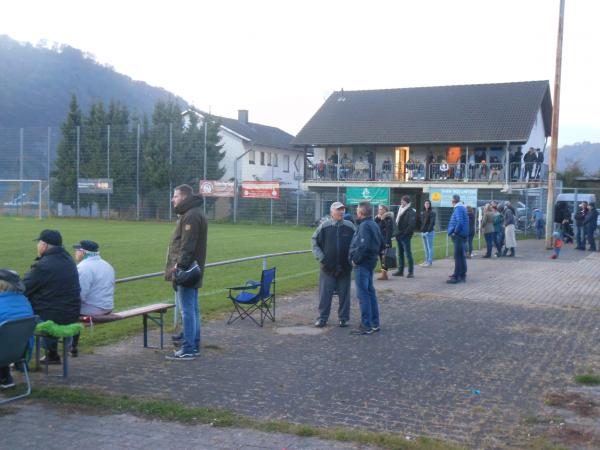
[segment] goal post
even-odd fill
[[[44,180],[20,179],[0,179],[0,215],[36,216],[41,220],[43,216],[42,211],[42,193]]]

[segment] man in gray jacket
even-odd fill
[[[317,228],[312,237],[312,246],[313,254],[320,263],[320,271],[319,292],[320,296],[319,307],[319,316],[314,326],[320,328],[326,326],[330,313],[333,293],[337,292],[339,300],[338,318],[340,327],[348,326],[350,311],[350,296],[351,274],[352,267],[348,259],[349,248],[355,231],[354,224],[344,219],[345,207],[341,202],[334,202],[329,209],[331,218],[325,221]]]
[[[75,250],[75,257],[79,278],[79,282],[81,289],[81,307],[80,314],[83,316],[99,316],[109,314],[113,311],[114,303],[115,275],[113,267],[100,256],[99,250],[99,246],[96,242],[89,240],[83,240],[73,246]],[[73,357],[78,357],[78,351],[79,333],[73,339],[70,351]]]

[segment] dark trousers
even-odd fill
[[[589,250],[594,251],[596,251],[596,245],[594,237],[594,233],[595,229],[590,229],[592,230],[586,230],[586,234],[585,232],[587,242],[589,243]],[[584,247],[585,249],[585,244]]]
[[[583,226],[576,226],[576,236],[577,248],[580,248],[585,249],[585,245],[586,246],[584,233]]]
[[[459,236],[453,236],[454,250],[455,269],[454,270],[453,277],[459,279],[465,279],[467,271],[466,248],[466,238]]]
[[[493,249],[494,241],[494,232],[490,232],[492,233],[485,233],[484,235],[486,243],[486,257],[491,257]]]
[[[473,252],[473,246],[474,234],[469,234],[467,242],[467,254],[471,255]]]
[[[495,237],[495,239],[494,239],[497,250],[498,253],[501,254],[504,241],[504,230],[502,229],[503,230],[494,233]]]
[[[412,253],[411,248],[411,241],[412,235],[410,236],[401,238],[397,237],[396,238],[398,250],[398,272],[403,273],[405,264],[405,254],[408,265],[408,273],[411,274],[414,272],[414,262]]]
[[[330,314],[333,294],[337,293],[339,298],[338,317],[341,320],[349,321],[350,315],[350,298],[351,276],[351,272],[343,272],[340,276],[336,277],[329,273],[322,270],[320,271],[319,290],[320,297],[319,306],[319,320],[327,321]]]

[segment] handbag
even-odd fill
[[[395,248],[389,247],[385,249],[383,261],[386,268],[389,269],[397,268],[397,264],[396,253],[394,249]]]
[[[196,262],[193,266],[188,269],[182,269],[178,268],[175,273],[174,281],[176,285],[188,288],[194,288],[199,281],[201,277],[202,271]]]

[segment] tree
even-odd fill
[[[61,126],[62,138],[58,146],[55,164],[55,168],[52,173],[52,188],[51,190],[52,200],[70,205],[74,207],[76,203],[77,191],[76,169],[77,151],[77,129],[81,126],[82,120],[82,115],[77,102],[76,96],[72,95],[66,120]]]
[[[581,165],[579,160],[575,160],[577,161],[570,162],[568,166],[561,172],[557,174],[558,179],[563,180],[563,186],[569,188],[581,187],[585,184],[580,181],[577,181],[576,178],[584,176],[584,171]]]

